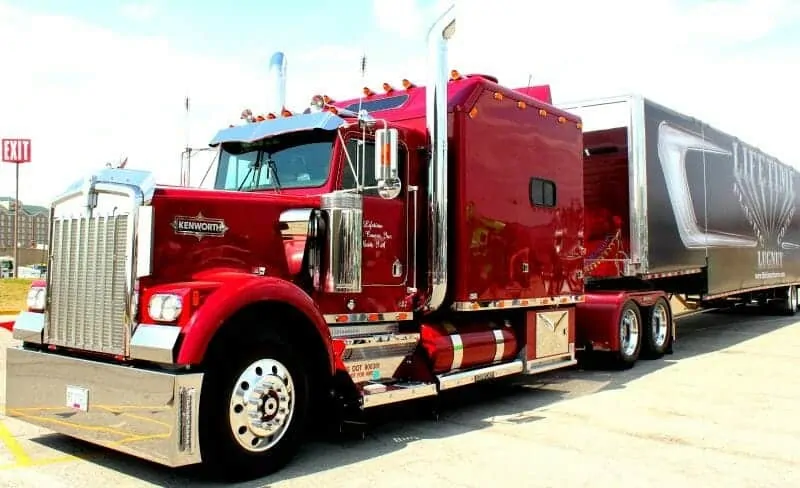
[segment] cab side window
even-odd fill
[[[358,172],[359,178],[363,183],[364,186],[375,186],[375,170],[374,166],[375,154],[375,145],[374,141],[367,141],[362,145],[358,139],[349,139],[346,144],[346,149],[351,162]],[[343,166],[342,185],[342,189],[356,189],[356,179],[346,159]],[[398,151],[399,169],[400,179],[404,179],[407,154],[403,146],[399,145]],[[377,189],[366,189],[363,194],[366,196],[378,196]]]

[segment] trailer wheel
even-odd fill
[[[797,288],[793,284],[786,289],[787,296],[783,303],[783,311],[782,309],[784,315],[792,316],[796,314],[798,307],[798,292]]]
[[[638,359],[640,354],[642,339],[641,314],[638,305],[629,299],[622,307],[618,324],[619,350],[616,354],[616,366],[622,369],[628,369],[632,367]]]
[[[643,352],[646,357],[652,359],[656,359],[662,357],[667,351],[670,345],[671,335],[671,325],[672,319],[668,302],[663,297],[658,299],[648,311],[647,315],[647,323],[643,330]]]
[[[308,416],[309,379],[301,361],[289,345],[273,336],[238,350],[236,345],[226,348],[228,354],[220,355],[205,374],[200,407],[200,441],[203,464],[212,476],[236,480],[252,479],[272,473],[287,465],[298,449]]]

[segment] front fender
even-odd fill
[[[329,328],[315,303],[301,288],[280,278],[244,275],[240,278],[224,281],[221,286],[208,296],[183,329],[183,338],[177,356],[177,364],[201,364],[213,336],[225,322],[237,312],[247,306],[259,302],[268,301],[286,303],[305,315],[317,330],[327,353],[330,370],[333,374],[334,366]]]

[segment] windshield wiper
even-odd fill
[[[260,179],[261,171],[264,165],[263,160],[264,151],[260,151],[257,156],[256,160],[250,164],[247,174],[244,177],[237,190],[237,191],[241,191],[247,182],[252,173],[251,184],[251,189],[256,189],[260,187],[259,183]],[[280,191],[280,180],[278,174],[277,166],[274,160],[269,155],[266,162],[269,179],[274,181],[273,187],[278,191]]]
[[[274,178],[275,184],[274,184],[276,191],[280,191],[281,187],[280,180],[278,174],[277,166],[275,162],[270,156],[267,160],[267,164],[269,169],[270,175],[269,173],[270,179]]]
[[[238,185],[237,191],[241,191],[247,181],[249,176],[256,170],[256,174],[254,174],[251,180],[251,186],[256,188],[260,174],[261,160],[263,152],[259,151],[255,161],[249,164],[249,168],[247,172],[239,186]]]

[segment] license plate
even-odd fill
[[[80,410],[85,412],[88,411],[89,391],[88,389],[80,387],[68,385],[66,389],[66,406],[73,409]]]

